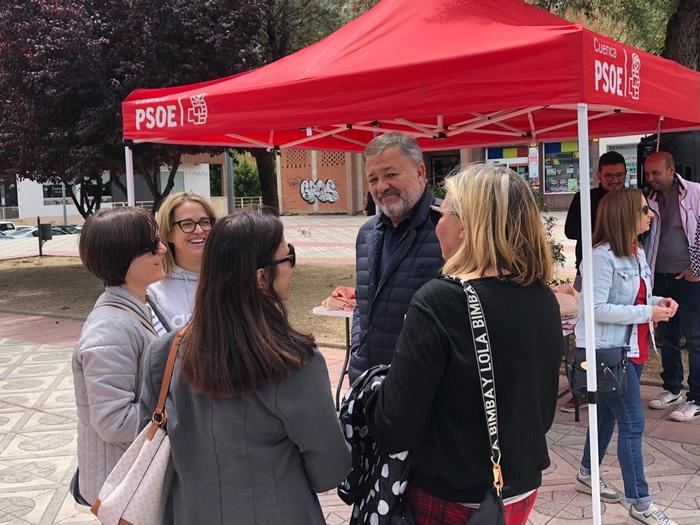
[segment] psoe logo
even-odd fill
[[[641,79],[640,75],[641,65],[641,59],[637,53],[632,53],[632,60],[631,73],[628,80],[629,81],[628,92],[631,98],[635,100],[639,100],[640,93]]]
[[[632,52],[630,57],[626,49],[621,47],[621,54],[614,45],[603,43],[594,36],[593,43],[594,53],[597,55],[594,60],[594,85],[595,91],[624,98],[628,97],[634,100],[639,100],[641,84],[641,57],[636,53]]]
[[[137,108],[135,112],[135,122],[136,130],[140,130],[144,128],[149,130],[181,127],[188,123],[195,125],[201,125],[207,122],[208,114],[208,110],[205,98],[206,94],[202,93],[186,97],[178,97],[177,104],[162,104],[150,105],[143,108]]]
[[[189,97],[189,106],[186,107],[187,97],[179,97],[178,102],[180,105],[182,113],[184,114],[186,108],[186,116],[187,122],[196,125],[201,125],[206,123],[208,115],[207,105],[205,99],[205,94],[197,94]]]

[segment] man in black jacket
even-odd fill
[[[349,376],[351,383],[363,372],[372,366],[390,363],[409,303],[415,292],[425,283],[438,275],[443,263],[440,247],[435,232],[435,225],[439,217],[429,206],[439,204],[427,188],[425,166],[420,148],[414,139],[401,133],[387,133],[373,139],[365,150],[365,169],[370,192],[379,214],[369,219],[359,230],[356,242],[357,303],[353,315],[351,348],[353,352],[349,367]]]
[[[624,156],[615,151],[610,151],[600,156],[597,175],[599,182],[599,186],[590,190],[592,229],[595,230],[596,215],[599,203],[603,196],[609,191],[615,191],[625,187],[626,167]],[[574,286],[577,291],[581,291],[581,276],[579,268],[582,258],[580,199],[580,192],[577,192],[572,201],[567,214],[565,225],[565,234],[567,238],[576,240],[575,252],[576,256],[576,275]]]

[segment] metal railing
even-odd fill
[[[19,207],[0,207],[0,220],[4,220],[19,219]]]
[[[136,201],[135,203],[135,207],[140,207],[150,209],[152,209],[153,205],[153,201]],[[115,207],[124,207],[128,206],[128,202],[112,202],[112,206]]]
[[[240,209],[248,207],[260,207],[263,205],[262,196],[245,196],[243,197],[236,197],[234,200],[236,209]],[[153,205],[153,201],[136,201],[134,206],[151,209]],[[112,207],[122,207],[127,206],[127,202],[113,202]]]
[[[235,207],[238,209],[248,207],[262,207],[262,196],[247,196],[245,197],[237,197],[234,199],[235,203]]]

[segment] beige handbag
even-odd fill
[[[165,506],[172,480],[172,468],[170,458],[170,445],[166,430],[167,418],[165,406],[178,349],[186,330],[182,328],[176,335],[170,347],[166,365],[155,410],[150,424],[144,428],[120,459],[102,486],[91,510],[103,525],[161,525]]]

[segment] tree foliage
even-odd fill
[[[263,23],[257,40],[260,63],[267,63],[279,59],[321,39],[339,28],[347,19],[343,9],[347,0],[263,0],[262,11]],[[249,151],[255,158],[260,180],[263,203],[277,210],[278,206],[275,153],[264,149],[254,148]]]
[[[667,21],[677,8],[678,0],[619,0],[612,2],[608,0],[527,0],[528,2],[553,12],[570,21],[580,23],[595,31],[627,44],[643,49],[656,54],[661,54],[664,47]]]
[[[613,2],[602,0],[526,0],[531,3],[547,9],[573,21],[580,22],[594,30],[626,43],[673,60],[691,69],[700,70],[700,0],[620,0]]]
[[[233,168],[234,180],[235,196],[240,197],[259,196],[261,193],[260,181],[256,164],[248,158],[245,154],[238,153],[233,155]]]
[[[136,87],[163,87],[205,80],[236,73],[259,63],[259,53],[254,42],[260,30],[262,0],[210,0],[202,3],[185,0],[66,0],[51,2],[40,0],[0,0],[0,164],[21,176],[39,181],[62,180],[70,184],[88,181],[96,188],[103,170],[109,170],[114,180],[124,168],[121,120],[121,101]],[[193,148],[153,145],[139,145],[134,148],[135,168],[144,175],[156,203],[170,191],[182,152],[192,152]],[[157,182],[162,164],[168,164],[172,174],[166,188],[159,190]],[[96,195],[92,206],[99,207],[100,196]],[[80,213],[89,213],[92,207],[86,207]]]
[[[700,2],[696,0],[676,0],[677,7],[668,20],[664,45],[663,56],[676,61],[685,66],[700,71]]]

